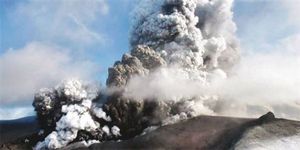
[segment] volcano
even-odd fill
[[[241,59],[239,42],[235,34],[236,26],[233,21],[232,0],[142,0],[137,4],[134,14],[130,38],[130,51],[122,56],[121,60],[116,62],[109,70],[105,88],[96,84],[76,79],[68,79],[53,88],[44,88],[35,94],[33,104],[38,118],[25,123],[26,126],[36,125],[27,130],[21,130],[27,134],[17,135],[12,132],[5,132],[1,149],[126,149],[264,149],[274,149],[283,148],[296,149],[300,147],[300,122],[278,118],[263,104],[253,103],[236,100],[226,88],[231,85],[226,82],[235,79],[235,67]],[[24,124],[4,122],[1,128],[5,131],[11,126],[6,124],[15,124],[17,129]],[[287,109],[291,108],[288,104]],[[298,105],[293,108],[297,109]]]

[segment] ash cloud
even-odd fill
[[[111,116],[113,121],[120,126],[121,131],[128,132],[123,134],[131,136],[141,132],[141,130],[148,126],[160,124],[167,124],[165,120],[169,120],[172,122],[181,118],[188,118],[202,114],[215,114],[215,111],[210,107],[216,107],[219,98],[215,94],[207,93],[205,86],[209,85],[213,78],[227,78],[230,74],[232,65],[238,63],[239,57],[239,53],[238,42],[235,37],[235,25],[232,19],[232,1],[201,1],[179,0],[153,1],[144,0],[140,2],[133,14],[134,17],[130,41],[131,45],[131,50],[130,54],[124,54],[122,60],[115,63],[114,67],[109,69],[109,76],[107,81],[107,85],[112,96],[108,96],[105,108]],[[135,131],[129,132],[128,128],[136,128]],[[213,26],[211,30],[210,24],[219,24]],[[113,93],[117,90],[117,94]]]
[[[136,99],[151,99],[167,101],[177,101],[190,99],[194,99],[194,103],[200,103],[200,107],[193,110],[200,114],[210,112],[210,114],[223,115],[236,115],[238,111],[241,117],[256,117],[268,111],[274,111],[277,116],[293,119],[300,119],[298,118],[300,96],[296,90],[300,88],[299,81],[299,59],[298,48],[294,44],[297,38],[283,40],[281,44],[266,53],[260,52],[250,55],[244,55],[241,61],[239,61],[238,41],[235,35],[236,26],[232,20],[233,13],[231,10],[233,1],[215,1],[199,1],[195,2],[179,1],[166,1],[163,3],[156,2],[163,7],[160,8],[153,4],[153,1],[144,1],[140,7],[136,11],[131,42],[132,46],[139,44],[144,44],[153,48],[156,52],[161,54],[167,65],[154,69],[146,76],[137,75],[130,79],[125,89],[124,96]],[[181,15],[189,17],[181,18]],[[201,97],[213,97],[204,99]],[[194,41],[194,42],[187,43],[186,41]],[[155,11],[161,9],[161,12]],[[177,26],[172,24],[180,24]],[[212,100],[216,97],[217,100]]]
[[[155,51],[164,55],[164,59],[167,60],[168,64],[179,64],[194,67],[206,65],[209,67],[214,68],[219,67],[217,63],[222,61],[222,67],[229,66],[238,59],[238,43],[235,37],[236,26],[232,20],[233,14],[231,10],[232,8],[232,1],[205,1],[175,1],[177,0],[162,1],[164,2],[144,0],[137,7],[134,12],[133,26],[130,40],[131,46],[133,48],[137,45],[146,45],[156,50]],[[193,62],[185,62],[189,60]]]

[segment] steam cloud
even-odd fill
[[[35,149],[56,149],[65,146],[71,142],[75,140],[80,141],[94,142],[100,140],[111,139],[120,135],[118,127],[114,126],[110,127],[102,123],[108,124],[111,120],[101,108],[98,108],[93,105],[92,102],[98,95],[98,90],[97,86],[82,83],[78,80],[72,79],[62,83],[53,89],[41,89],[40,92],[35,95],[35,99],[33,104],[37,112],[42,129],[44,129],[41,134],[47,135],[44,141],[40,142],[36,145]]]
[[[236,115],[237,111],[241,116],[254,117],[265,111],[272,110],[283,117],[300,119],[296,114],[300,110],[299,102],[300,96],[297,90],[300,86],[299,71],[296,69],[300,67],[299,55],[294,55],[287,60],[280,57],[282,55],[254,55],[239,62],[239,44],[235,34],[236,27],[233,21],[232,4],[234,0],[142,0],[134,11],[133,24],[130,40],[131,46],[131,54],[124,54],[121,61],[117,61],[112,68],[109,68],[109,75],[107,81],[107,88],[100,90],[84,84],[76,80],[66,82],[53,89],[47,89],[37,93],[33,104],[47,135],[44,141],[37,144],[36,149],[48,148],[52,149],[62,147],[73,141],[106,140],[127,139],[141,133],[146,127],[169,124],[184,119],[203,114],[216,115]]]

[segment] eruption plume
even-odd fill
[[[132,50],[130,54],[124,55],[121,62],[116,62],[113,68],[109,68],[109,76],[107,82],[107,86],[113,91],[118,91],[117,95],[108,96],[105,106],[105,110],[111,115],[112,119],[121,129],[124,135],[133,136],[140,132],[146,127],[152,125],[159,125],[175,118],[185,118],[195,116],[201,114],[215,114],[211,108],[218,98],[214,95],[207,94],[201,90],[206,85],[214,78],[226,78],[232,65],[237,62],[239,58],[238,43],[234,35],[235,29],[235,25],[232,19],[232,1],[215,0],[211,1],[170,0],[160,1],[142,0],[134,11],[133,23],[130,41]],[[135,130],[127,130],[131,128],[135,128]]]
[[[143,0],[137,6],[134,12],[133,24],[130,41],[132,50],[130,54],[124,54],[121,61],[117,61],[113,67],[109,69],[109,75],[107,81],[107,90],[101,93],[97,90],[76,80],[72,80],[62,84],[54,89],[44,89],[37,93],[33,104],[47,136],[44,141],[37,144],[36,148],[40,149],[45,147],[51,149],[63,147],[76,139],[82,140],[80,132],[90,135],[89,139],[102,140],[110,139],[103,136],[111,136],[110,132],[116,137],[120,135],[122,140],[140,134],[147,126],[165,124],[196,115],[200,112],[213,113],[203,102],[216,101],[216,96],[180,95],[173,95],[167,91],[151,96],[146,95],[136,96],[136,86],[145,85],[152,91],[159,90],[160,85],[154,81],[159,78],[164,80],[162,87],[170,86],[165,81],[172,83],[174,79],[178,79],[178,83],[195,82],[202,86],[208,84],[209,77],[216,76],[226,77],[230,67],[238,58],[238,49],[234,34],[235,30],[235,25],[232,20],[232,14],[231,9],[232,1],[217,0],[213,1],[169,0],[161,1]],[[102,107],[92,103],[103,98],[106,103]]]
[[[44,132],[45,140],[37,144],[36,149],[48,148],[53,149],[62,147],[72,142],[94,140],[101,141],[108,140],[127,139],[142,133],[147,128],[151,130],[151,126],[157,126],[169,124],[203,114],[216,115],[228,115],[231,110],[238,111],[237,108],[259,112],[266,107],[260,107],[245,105],[233,100],[236,93],[233,88],[239,88],[240,79],[245,80],[245,76],[238,76],[233,70],[240,62],[239,43],[235,35],[236,28],[233,18],[232,5],[234,0],[141,0],[134,11],[130,39],[130,52],[124,55],[120,61],[116,61],[113,67],[109,68],[109,75],[106,82],[107,87],[101,90],[97,86],[86,84],[77,80],[71,80],[64,82],[53,89],[43,89],[35,95],[33,104]],[[299,86],[297,80],[294,85]]]

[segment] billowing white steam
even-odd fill
[[[142,76],[134,76],[129,82],[126,88],[125,96],[140,99],[156,99],[168,101],[173,100],[187,100],[192,103],[191,107],[199,114],[226,115],[244,117],[257,117],[269,111],[273,112],[279,117],[300,120],[299,111],[300,113],[300,70],[300,55],[296,54],[280,53],[274,53],[270,54],[259,54],[247,56],[238,64],[234,68],[234,75],[227,78],[225,73],[215,70],[214,74],[207,76],[210,82],[204,85],[202,81],[189,80],[187,73],[183,71],[179,72],[171,68],[161,68],[155,71],[146,77]],[[139,88],[141,87],[148,87],[146,88]],[[193,102],[189,100],[194,99]]]
[[[39,105],[40,108],[42,104],[46,106],[42,108],[45,108],[49,110],[53,109],[53,101],[57,101],[61,98],[57,98],[56,93],[60,97],[64,97],[65,104],[61,105],[61,109],[53,110],[56,111],[61,111],[62,116],[56,123],[55,131],[51,132],[45,139],[43,142],[39,142],[34,149],[45,149],[43,148],[56,149],[65,146],[74,140],[77,136],[78,131],[81,130],[93,133],[102,136],[102,134],[106,134],[107,136],[111,136],[110,130],[112,131],[112,136],[118,136],[120,135],[118,127],[115,126],[110,129],[106,124],[101,129],[100,123],[93,119],[93,116],[95,116],[99,119],[103,119],[107,121],[111,121],[109,116],[100,108],[94,108],[92,102],[98,95],[98,91],[95,87],[84,84],[79,81],[80,80],[72,79],[64,82],[57,86],[54,90],[56,92],[51,92],[47,94],[43,91],[53,91],[49,89],[48,90],[44,89],[38,94],[39,99],[40,98],[44,100]],[[61,101],[57,103],[64,102]],[[101,140],[100,138],[96,140]]]

